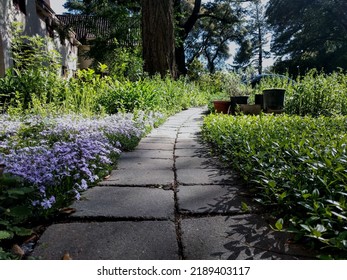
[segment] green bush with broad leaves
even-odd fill
[[[183,78],[176,81],[173,80],[168,77],[166,79],[162,79],[158,76],[150,78],[146,78],[133,82],[126,80],[121,82],[117,81],[112,83],[111,87],[98,97],[97,102],[108,114],[113,114],[119,112],[150,111],[161,112],[170,115],[184,109],[194,106],[206,105],[209,94],[209,92],[201,90],[199,86],[190,82]]]
[[[262,79],[261,83],[255,88],[255,93],[261,93],[263,89],[274,88],[282,88],[286,89],[284,106],[286,114],[305,116],[307,115],[316,117],[321,116],[347,115],[347,75],[342,71],[343,70],[328,74],[312,69],[309,72],[302,76],[297,77],[296,81],[286,79],[278,77],[269,77]]]
[[[330,74],[320,73],[316,70],[312,70],[308,73],[299,79],[298,82],[288,87],[286,95],[285,109],[287,113],[291,114],[317,116],[322,116],[347,115],[347,75],[341,71],[332,73]]]
[[[203,126],[203,138],[211,144],[214,150],[228,164],[239,171],[246,180],[255,184],[260,190],[257,202],[276,208],[278,221],[275,226],[279,230],[285,228],[302,236],[313,238],[334,251],[337,255],[342,254],[344,259],[347,255],[347,117],[306,117],[282,115],[241,116],[211,115],[206,117]]]
[[[17,238],[29,236],[32,232],[27,223],[28,219],[33,217],[33,210],[29,197],[33,196],[34,192],[34,188],[25,185],[19,178],[4,176],[0,176],[0,244],[6,244],[6,240],[10,242],[13,238]],[[0,245],[0,260],[16,258],[15,256],[3,250]]]

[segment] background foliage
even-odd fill
[[[309,69],[315,68],[329,72],[336,70],[339,67],[346,69],[347,55],[347,22],[346,18],[347,2],[343,0],[318,0],[314,1],[306,0],[301,1],[281,0],[270,0],[266,13],[270,27],[273,29],[273,34],[272,51],[280,58],[275,65],[275,69],[279,72],[283,72],[288,71],[293,74],[298,74],[298,69],[301,73]]]

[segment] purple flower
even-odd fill
[[[74,191],[76,199],[81,198],[78,190],[83,191],[88,188],[88,184],[99,180],[97,173],[112,163],[112,155],[120,154],[124,139],[143,136],[148,127],[152,127],[153,123],[163,116],[154,113],[146,114],[142,111],[135,114],[120,114],[102,117],[87,118],[77,115],[66,115],[59,117],[26,116],[23,120],[19,118],[12,118],[6,115],[0,115],[0,161],[6,165],[4,172],[20,177],[37,188],[37,194],[40,198],[32,202],[32,206],[40,206],[45,209],[49,209],[54,205],[56,198],[55,192],[62,186],[66,186],[68,181],[71,186],[70,191]],[[32,137],[28,136],[30,130],[34,130]],[[23,135],[23,131],[27,132]]]
[[[42,200],[40,204],[43,209],[48,209],[52,207],[52,206],[55,202],[55,197],[53,196],[52,195],[49,199],[45,198]]]

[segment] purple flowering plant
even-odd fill
[[[5,164],[4,173],[21,179],[25,185],[34,189],[34,193],[30,197],[32,206],[44,212],[50,213],[55,209],[67,206],[72,199],[79,199],[82,191],[94,185],[108,174],[122,151],[133,149],[141,138],[162,115],[152,113],[148,114],[139,112],[135,114],[119,114],[107,116],[85,117],[78,115],[67,115],[55,117],[28,116],[24,119],[0,115],[0,163]]]

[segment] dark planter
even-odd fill
[[[251,105],[247,104],[240,104],[240,110],[243,114],[248,115],[259,115],[261,112],[261,106],[258,104]]]
[[[265,111],[270,110],[282,110],[284,107],[284,99],[285,89],[266,89],[268,90],[263,90],[263,106]]]
[[[230,112],[233,114],[235,114],[237,106],[237,105],[242,104],[247,104],[248,102],[248,97],[250,96],[232,96],[231,99],[231,108]]]
[[[215,112],[218,113],[228,114],[229,112],[230,107],[231,103],[230,101],[226,101],[216,100],[217,101],[213,101],[214,105]]]
[[[255,97],[255,103],[256,105],[260,105],[262,110],[263,108],[263,94],[256,94]]]

